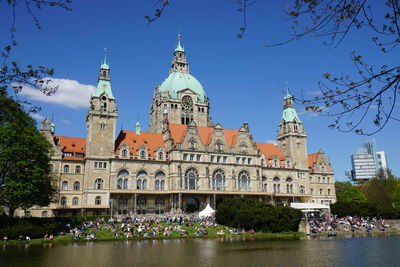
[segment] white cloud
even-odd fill
[[[73,123],[71,121],[64,119],[59,120],[65,124],[71,125]]]
[[[31,117],[40,121],[41,121],[46,118],[41,115],[37,113],[31,113],[30,115]]]
[[[64,79],[60,78],[51,78],[52,81],[50,86],[58,86],[57,92],[51,96],[47,96],[42,93],[38,90],[29,86],[24,85],[21,94],[27,96],[31,100],[43,102],[52,103],[65,106],[71,108],[75,109],[80,108],[85,108],[89,106],[89,101],[91,94],[95,91],[96,87],[91,85],[82,84],[75,80]]]

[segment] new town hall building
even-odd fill
[[[46,119],[42,122],[41,130],[54,145],[54,153],[51,163],[51,169],[59,191],[54,202],[47,208],[37,207],[30,210],[32,216],[50,216],[98,214],[154,214],[192,212],[204,208],[208,203],[214,208],[224,200],[240,197],[257,199],[276,205],[287,205],[292,202],[304,202],[324,204],[335,202],[334,176],[332,166],[322,150],[316,153],[308,154],[307,147],[307,135],[302,122],[297,115],[294,104],[294,97],[288,93],[284,96],[282,121],[278,126],[276,144],[255,143],[246,122],[237,129],[225,129],[222,125],[211,120],[209,100],[200,82],[191,74],[184,50],[179,37],[168,76],[161,85],[156,87],[150,109],[150,123],[148,132],[141,132],[139,123],[134,131],[124,131],[116,132],[118,113],[115,99],[111,87],[109,66],[105,59],[100,68],[97,90],[92,94],[86,120],[86,138],[55,136],[53,123]]]

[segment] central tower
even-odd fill
[[[160,86],[156,86],[150,111],[150,122],[149,131],[161,133],[162,129],[163,121],[166,118],[169,123],[183,124],[187,125],[193,121],[198,126],[209,126],[213,125],[209,115],[209,101],[201,84],[195,77],[190,74],[190,70],[183,46],[181,44],[181,38],[179,33],[178,38],[178,42],[173,54],[173,60],[169,71],[169,75]]]

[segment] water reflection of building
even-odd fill
[[[54,135],[54,128],[50,121],[43,120],[41,130],[54,145],[55,154],[52,159],[51,167],[59,189],[59,195],[57,201],[47,208],[30,209],[38,217],[42,213],[61,215],[127,213],[142,214],[146,213],[189,212],[204,208],[208,202],[214,207],[224,200],[239,197],[251,198],[279,205],[294,202],[307,202],[330,203],[335,201],[334,180],[332,166],[322,150],[311,155],[307,154],[307,135],[302,123],[295,110],[294,97],[287,91],[284,99],[282,119],[278,127],[277,145],[254,142],[248,123],[244,123],[239,129],[224,129],[220,123],[214,124],[210,116],[210,102],[201,84],[190,72],[184,50],[179,39],[168,76],[161,85],[156,87],[150,109],[150,123],[148,132],[142,132],[138,122],[134,131],[122,130],[115,136],[118,113],[110,82],[110,68],[105,59],[100,69],[97,89],[91,98],[86,120],[87,128],[87,138],[77,138]]]

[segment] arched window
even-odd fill
[[[305,194],[306,190],[305,192],[305,188],[302,184],[300,187],[300,194]]]
[[[215,190],[219,191],[224,190],[224,180],[225,176],[224,171],[220,170],[215,170],[213,174],[213,190]]]
[[[126,177],[123,182],[123,189],[126,190],[128,189],[128,180]]]
[[[268,192],[268,190],[267,183],[264,183],[263,186],[262,190],[264,191],[262,192]]]
[[[156,198],[156,204],[157,206],[161,206],[165,205],[165,201],[163,197],[160,197]]]
[[[192,168],[189,168],[185,173],[185,189],[188,190],[195,190],[197,189],[198,173],[196,169]]]
[[[95,199],[95,205],[101,205],[101,197],[99,196],[98,195]]]
[[[106,123],[102,122],[100,124],[100,128],[101,130],[105,130],[106,128]]]
[[[127,158],[128,157],[128,153],[127,149],[123,149],[121,155],[123,158]]]
[[[155,182],[155,190],[160,190],[160,182],[161,181],[157,180]]]
[[[249,184],[250,186],[249,175],[247,171],[241,171],[238,176],[239,182],[238,180],[239,186],[239,191],[249,191],[250,189]]]
[[[103,180],[99,178],[95,180],[95,189],[100,189],[98,190],[103,189]]]
[[[293,181],[294,180],[290,177],[289,177],[286,179],[286,183],[288,183],[286,186],[286,193],[293,193],[293,185],[289,183],[292,183]]]
[[[67,198],[66,197],[62,197],[60,201],[60,205],[62,206],[66,206],[67,204]]]
[[[129,176],[129,172],[127,170],[123,169],[118,172],[118,176]]]
[[[323,193],[323,189],[320,189],[320,195],[324,194]]]
[[[123,185],[123,179],[121,178],[120,177],[117,181],[117,189],[122,189]]]
[[[48,216],[48,212],[46,211],[42,211],[42,217],[45,218]]]
[[[158,155],[158,160],[164,160],[164,153],[163,152],[159,152]]]
[[[146,171],[145,171],[142,170],[137,173],[137,189],[140,190],[146,190],[147,185],[147,181],[146,179],[148,175]]]
[[[323,178],[323,183],[327,182],[326,181],[326,178],[324,176]]]
[[[141,150],[143,151],[140,151],[140,159],[146,159],[147,154],[145,150]]]
[[[314,191],[313,193],[313,188],[310,189],[310,194],[313,195]]]
[[[142,182],[142,190],[147,190],[147,179],[144,179]]]
[[[72,201],[72,205],[75,206],[77,206],[79,201],[78,202],[78,197],[74,197]]]
[[[68,182],[67,181],[63,181],[62,183],[61,190],[68,190]]]
[[[160,171],[156,173],[155,178],[158,179],[164,179],[165,177],[165,173],[161,171]]]
[[[331,194],[331,189],[327,189],[329,190],[326,192],[328,192],[328,196],[332,195]]]
[[[274,191],[272,192],[276,193],[280,193],[280,183],[279,185],[280,181],[280,178],[278,177],[274,177],[273,179],[274,185],[273,187]]]
[[[330,183],[330,177],[327,177],[327,183]]]
[[[75,191],[80,190],[80,182],[79,181],[75,181],[73,185],[74,190],[77,190]]]
[[[161,180],[160,185],[160,190],[165,190],[165,181],[163,180]]]
[[[63,171],[64,169],[64,173],[69,173],[70,167],[69,169],[69,165],[65,165]]]
[[[75,172],[76,174],[80,174],[81,172],[81,166],[79,165],[78,164],[75,168]]]

